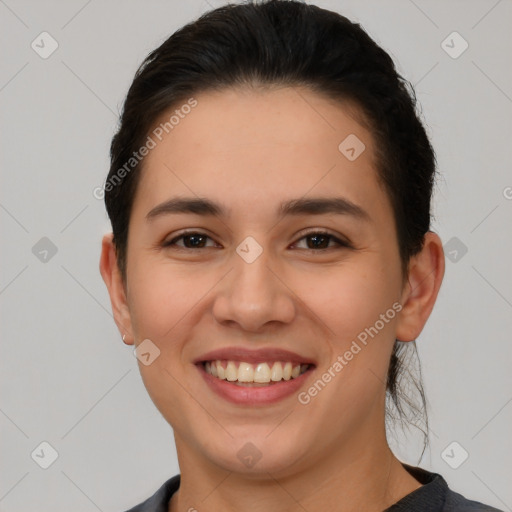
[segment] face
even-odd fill
[[[146,156],[131,215],[127,253],[126,305],[116,318],[133,343],[150,354],[139,366],[143,381],[155,405],[174,429],[179,454],[235,472],[286,474],[335,456],[338,450],[349,454],[382,438],[386,374],[399,323],[402,296],[402,278],[393,213],[387,195],[378,183],[375,167],[375,147],[371,134],[351,116],[350,106],[332,102],[306,89],[283,88],[270,91],[230,90],[196,95],[197,104]],[[212,375],[204,362],[218,361]]]

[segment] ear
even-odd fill
[[[114,319],[123,339],[124,343],[132,346],[134,342],[132,328],[132,324],[126,297],[126,293],[120,270],[118,266],[115,246],[113,242],[113,234],[111,233],[104,236],[102,242],[102,248],[99,268],[103,279],[107,287],[111,302]]]
[[[433,308],[444,276],[445,266],[444,251],[440,237],[434,232],[428,231],[425,235],[423,248],[420,253],[411,258],[409,267],[408,280],[402,292],[402,297],[400,301],[403,307],[397,321],[396,338],[400,341],[413,341],[419,336]]]

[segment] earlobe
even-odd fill
[[[445,266],[445,259],[441,239],[436,233],[429,231],[425,235],[423,249],[411,259],[409,267],[408,282],[404,288],[401,301],[403,308],[397,321],[396,338],[402,341],[413,341],[418,337],[432,311],[444,276]]]
[[[128,345],[133,345],[132,325],[127,301],[125,288],[121,274],[117,262],[117,258],[115,246],[113,242],[113,233],[103,236],[99,268],[103,279],[107,287],[110,298],[113,315],[117,326],[120,332],[124,343]]]

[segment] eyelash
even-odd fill
[[[299,241],[312,236],[319,235],[329,238],[329,242],[334,241],[339,247],[331,247],[316,249],[307,248],[302,250],[313,252],[322,252],[330,249],[343,248],[352,248],[351,244],[338,238],[330,232],[322,230],[316,230],[304,234],[297,240]],[[176,241],[177,241],[187,236],[197,235],[211,239],[207,234],[196,231],[186,231],[168,241],[163,242],[162,247],[166,248],[173,247],[179,250],[189,251],[195,249],[176,245]],[[210,247],[200,247],[199,249],[212,248]]]

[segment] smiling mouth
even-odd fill
[[[274,385],[280,382],[292,380],[298,377],[314,366],[310,364],[295,364],[291,362],[284,362],[278,361],[253,364],[242,361],[226,360],[216,360],[214,361],[206,361],[202,363],[204,369],[206,373],[220,380],[228,381],[240,386],[251,387],[257,387]]]

